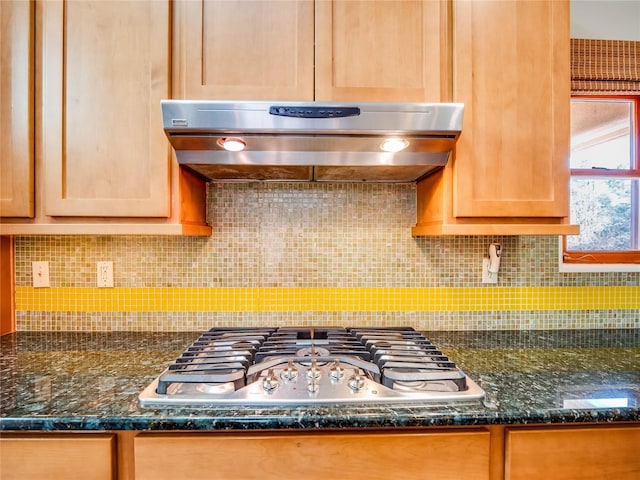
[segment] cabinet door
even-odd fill
[[[313,64],[314,60],[313,29],[313,2],[309,0],[295,1],[233,0],[226,1],[204,0],[191,1],[179,0],[174,3],[173,98],[265,100],[313,100]]]
[[[112,480],[114,476],[114,460],[115,440],[113,435],[92,434],[56,435],[38,436],[27,434],[4,434],[0,440],[0,480]]]
[[[136,480],[172,480],[178,478],[188,478],[194,480],[214,479],[273,480],[289,479],[322,480],[337,480],[364,479],[373,480],[430,478],[445,479],[473,478],[478,480],[489,479],[489,431],[472,431],[392,434],[358,434],[350,433],[328,434],[214,435],[138,435],[134,440]]]
[[[46,215],[79,216],[168,217],[170,208],[169,188],[170,149],[162,128],[160,100],[169,96],[169,1],[45,1],[37,3],[41,51],[38,55],[41,96],[40,127]]]
[[[34,213],[34,150],[33,121],[33,41],[34,29],[33,16],[34,10],[33,3],[27,0],[0,1],[0,89],[0,169],[2,173],[0,177],[0,216],[15,217],[32,217]]]
[[[609,478],[619,480],[631,480],[640,478],[640,458],[637,453],[640,443],[640,428],[636,426],[612,428],[603,427],[585,428],[565,428],[561,429],[545,428],[526,430],[512,430],[507,432],[505,456],[505,480],[537,480],[545,478],[554,478],[566,480],[577,480]]]
[[[463,130],[456,149],[454,181],[454,217],[568,217],[570,76],[569,49],[569,2],[564,0],[520,1],[507,2],[454,0],[454,52],[453,101],[465,103]]]
[[[450,99],[449,76],[450,58],[449,45],[447,41],[448,23],[447,1],[385,1],[369,2],[340,0],[340,1],[316,1],[316,101],[441,101]]]

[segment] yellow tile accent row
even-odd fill
[[[640,309],[640,286],[588,286],[582,287],[408,288],[108,288],[44,288],[16,287],[16,309],[24,311],[110,312],[246,312],[304,311],[518,311],[614,309]]]

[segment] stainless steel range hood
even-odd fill
[[[218,101],[162,100],[163,127],[175,151],[179,163],[214,181],[310,181],[333,182],[414,182],[446,164],[462,128],[463,105],[454,103],[348,103],[257,101],[246,102]],[[383,151],[384,142],[391,143],[390,151]],[[229,151],[224,148],[243,149],[239,151]]]

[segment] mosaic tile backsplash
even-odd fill
[[[227,183],[208,186],[208,214],[214,233],[212,237],[118,236],[37,236],[16,238],[17,330],[60,330],[105,331],[112,330],[201,331],[216,325],[411,325],[424,330],[474,330],[576,328],[640,328],[640,273],[558,273],[558,237],[524,236],[411,238],[411,228],[415,222],[415,185],[406,184],[361,184]],[[503,249],[498,285],[481,284],[481,266],[490,242],[501,242]],[[51,289],[31,288],[31,261],[49,260]],[[96,261],[113,261],[115,288],[96,288]]]

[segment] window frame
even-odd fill
[[[615,266],[629,265],[638,268],[622,269],[616,271],[640,271],[640,250],[614,251],[583,251],[567,250],[567,237],[562,235],[560,245],[560,267],[567,267],[563,271],[581,271],[580,266],[591,266],[596,268],[581,269],[587,271],[615,271]],[[570,169],[570,179],[574,177],[609,178],[627,178],[640,180],[640,95],[572,95],[570,99],[607,100],[630,100],[634,103],[633,148],[634,154],[632,160],[633,164],[630,169],[620,170],[598,170],[596,175],[593,169]],[[637,205],[639,211],[635,213],[640,214],[640,205]],[[607,264],[612,268],[606,268]]]

